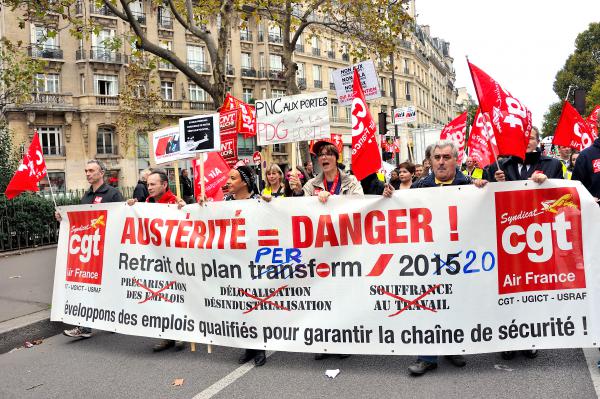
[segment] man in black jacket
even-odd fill
[[[133,198],[140,202],[145,202],[149,195],[147,187],[147,178],[150,172],[150,169],[143,169],[140,173],[139,179],[133,193]]]
[[[181,169],[180,181],[182,196],[184,200],[187,204],[191,204],[195,203],[194,196],[194,191],[192,182],[189,177],[187,169]]]
[[[597,138],[591,146],[581,151],[575,165],[572,176],[572,180],[579,180],[598,202],[600,197],[600,138]]]

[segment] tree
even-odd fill
[[[554,91],[557,95],[560,101],[551,105],[548,111],[544,116],[543,127],[543,136],[553,135],[561,112],[562,106],[562,101],[565,99],[570,86],[575,86],[586,91],[586,115],[592,110],[594,106],[600,104],[600,23],[590,23],[588,29],[578,35],[575,41],[575,51],[567,59],[562,69],[557,72],[553,87]]]

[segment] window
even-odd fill
[[[188,65],[193,68],[197,72],[207,72],[208,68],[205,62],[204,51],[203,47],[199,46],[187,45],[187,55]]]
[[[410,86],[410,82],[405,82],[405,91],[406,99],[409,100],[411,99]]]
[[[386,86],[385,78],[384,77],[380,77],[380,91],[381,89],[384,93],[385,92]]]
[[[248,104],[253,97],[253,90],[250,88],[243,88],[243,101]]]
[[[193,101],[202,102],[206,101],[206,93],[202,88],[195,84],[190,84],[189,87],[189,95],[190,101]]]
[[[137,138],[137,157],[140,158],[149,158],[149,148],[148,135],[145,133],[138,133]]]
[[[338,104],[332,102],[331,107],[331,109],[332,121],[337,122],[338,118]]]
[[[252,58],[250,53],[241,53],[241,67],[249,69],[252,68]]]
[[[318,37],[316,36],[312,36],[311,43],[312,48],[315,49],[320,50],[320,42]]]
[[[32,44],[36,44],[37,49],[50,49],[57,48],[59,44],[58,41],[58,33],[53,37],[49,37],[48,33],[49,33],[47,28],[43,26],[32,26],[32,36],[31,38]]]
[[[172,41],[166,40],[160,40],[159,42],[159,46],[164,49],[171,51],[172,51]],[[159,68],[166,69],[172,69],[172,66],[170,62],[161,59],[159,63]]]
[[[60,127],[38,127],[37,129],[40,141],[42,147],[42,151],[44,155],[53,156],[60,156],[64,155],[64,149],[62,146],[62,136]]]
[[[37,84],[37,91],[41,93],[60,93],[59,78],[59,74],[36,74]]]
[[[66,191],[65,184],[65,172],[54,172],[48,171],[47,174],[48,179],[43,179],[39,183],[40,191],[46,192],[50,192],[50,188],[48,184],[48,180],[49,180],[52,186],[52,191],[55,193],[63,193]]]
[[[297,67],[297,76],[300,78],[305,78],[305,63],[298,62],[296,63]]]
[[[117,154],[116,148],[113,143],[114,143],[114,129],[107,127],[99,127],[97,133],[97,154]]]
[[[85,94],[86,92],[86,83],[85,74],[80,74],[80,94]]]
[[[320,88],[322,87],[322,83],[321,66],[319,65],[313,65],[313,73],[314,87],[316,88]]]
[[[270,55],[270,69],[273,70],[279,71],[283,70],[282,59],[283,58],[279,55]]]
[[[173,28],[172,19],[170,11],[171,10],[167,7],[159,7],[158,10],[158,22],[159,28],[166,29],[171,29]]]
[[[345,121],[346,123],[350,123],[351,121],[351,107],[347,106],[346,108],[345,106]]]
[[[174,98],[174,93],[173,82],[167,81],[161,81],[161,95],[164,100],[173,100]]]
[[[254,142],[255,142],[254,137],[250,137],[246,138],[240,135],[238,138],[238,154],[241,156],[250,156],[255,152],[256,148]]]
[[[272,89],[271,92],[271,98],[280,98],[286,96],[286,91],[284,90]]]
[[[109,50],[111,42],[115,36],[115,30],[109,29],[103,29],[99,31],[97,35],[92,35],[92,51],[95,53],[94,58],[103,57],[105,52],[109,54],[111,53]]]
[[[118,77],[115,75],[94,75],[94,95],[117,96],[118,94]]]

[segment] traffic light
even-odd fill
[[[387,132],[387,113],[385,112],[379,112],[378,114],[379,130],[379,134],[384,136]]]

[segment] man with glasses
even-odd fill
[[[94,159],[87,161],[85,168],[86,178],[91,187],[80,200],[80,204],[96,204],[103,203],[120,202],[124,201],[122,194],[115,188],[105,183],[104,178],[106,171],[105,165],[99,160]],[[92,336],[92,328],[79,326],[72,329],[63,331],[63,334],[75,338],[88,338]],[[55,216],[56,220],[60,222],[63,218],[57,210]]]
[[[414,183],[410,188],[425,188],[464,185],[473,184],[478,187],[483,187],[487,184],[487,180],[476,179],[466,176],[457,168],[458,162],[458,151],[452,141],[437,141],[432,148],[430,161],[433,172]],[[437,368],[437,364],[438,356],[430,356],[420,355],[416,362],[409,366],[409,372],[414,376],[419,376],[424,374],[428,371]],[[448,355],[444,357],[456,367],[464,367],[467,363],[462,355]]]

